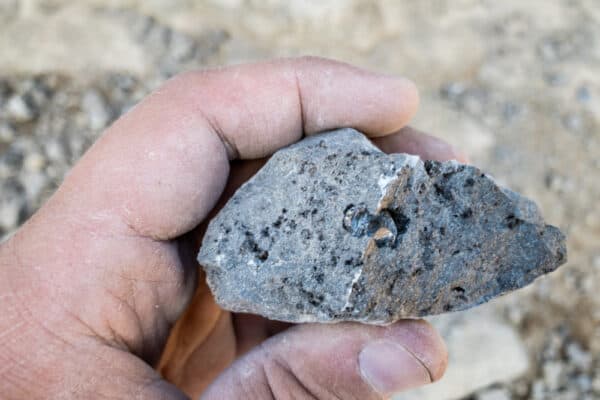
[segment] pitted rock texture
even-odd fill
[[[565,238],[558,228],[544,223],[534,203],[514,192],[498,186],[493,179],[475,167],[453,162],[421,161],[418,157],[405,154],[384,154],[360,133],[351,129],[342,129],[307,138],[276,153],[256,175],[239,189],[209,225],[198,258],[205,269],[209,286],[220,306],[233,311],[261,314],[271,319],[295,322],[359,321],[364,323],[385,324],[406,317],[417,317],[466,309],[528,284],[541,275],[552,271],[566,261]]]

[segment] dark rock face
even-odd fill
[[[534,203],[516,193],[501,187],[475,167],[451,162],[421,161],[417,156],[382,153],[357,131],[343,129],[311,137],[277,152],[253,178],[239,189],[208,227],[198,259],[206,270],[208,282],[220,306],[233,311],[255,313],[273,319],[296,322],[331,322],[347,320],[383,325],[404,317],[416,317],[466,309],[528,284],[541,275],[552,271],[566,261],[565,237],[556,227],[545,225]]]

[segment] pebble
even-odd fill
[[[534,400],[543,400],[547,398],[546,396],[546,392],[545,385],[543,381],[538,379],[533,382],[531,390],[531,399]]]
[[[11,125],[7,123],[1,122],[0,125],[0,142],[7,143],[11,142],[15,137],[16,133],[14,129]]]
[[[577,376],[574,380],[577,386],[580,391],[584,393],[591,391],[592,385],[592,381],[589,375],[582,374]]]
[[[37,205],[44,189],[48,186],[49,181],[47,176],[42,172],[26,172],[19,175],[20,181],[22,184],[25,191],[27,197],[27,201],[31,204],[35,204]]]
[[[588,102],[591,98],[591,94],[589,88],[585,86],[580,86],[576,91],[576,99],[580,102],[584,103]]]
[[[573,389],[566,389],[568,390],[557,392],[559,393],[553,393],[551,398],[554,400],[583,400],[578,391]]]
[[[585,351],[579,344],[575,342],[570,342],[566,347],[566,354],[569,360],[569,362],[582,371],[586,371],[590,369],[593,361],[591,354]]]
[[[33,152],[26,155],[24,160],[23,165],[26,171],[33,172],[37,172],[43,169],[46,163],[46,159],[43,155],[37,152]]]
[[[25,199],[23,195],[23,190],[20,184],[13,180],[6,180],[0,187],[0,229],[5,232],[10,231],[16,228],[25,209],[26,205]]]
[[[452,82],[443,86],[441,90],[441,95],[446,98],[450,100],[456,101],[459,97],[465,93],[466,89],[465,85],[459,82]]]
[[[49,161],[55,163],[63,163],[67,162],[67,151],[66,146],[64,142],[61,138],[52,138],[47,140],[44,147],[45,153]]]
[[[84,93],[82,101],[82,108],[87,115],[90,128],[94,130],[98,130],[104,128],[111,118],[111,112],[102,94],[98,91],[94,89],[89,89]]]
[[[591,386],[592,391],[597,394],[600,395],[600,370],[596,375],[592,381]]]
[[[167,57],[171,59],[179,62],[186,61],[190,59],[194,56],[195,48],[195,42],[193,38],[185,34],[179,32],[173,31],[168,51]]]
[[[583,122],[582,117],[576,114],[570,113],[566,115],[565,115],[562,120],[564,127],[572,131],[579,131],[583,128]]]
[[[504,388],[498,388],[496,389],[491,389],[480,393],[476,396],[475,400],[512,400],[511,392]]]
[[[35,113],[32,107],[28,104],[23,96],[17,95],[13,95],[8,101],[6,105],[6,110],[8,119],[12,121],[17,123],[21,123],[28,122],[34,119]]]
[[[563,86],[567,84],[568,83],[568,79],[563,73],[557,72],[549,72],[545,74],[544,75],[544,79],[547,84],[554,87]]]
[[[544,383],[547,389],[551,391],[555,391],[563,385],[564,377],[564,373],[565,367],[563,363],[559,361],[552,361],[544,364],[543,367],[543,371]]]
[[[595,255],[592,260],[592,265],[596,270],[600,271],[600,254],[596,255]]]
[[[4,152],[0,154],[0,163],[13,170],[14,171],[18,171],[22,166],[23,161],[24,157],[24,151],[17,146],[17,142],[13,142]]]

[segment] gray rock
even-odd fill
[[[12,121],[17,123],[21,123],[28,122],[34,119],[36,115],[35,111],[31,105],[24,96],[14,95],[8,101],[6,105],[6,111],[8,119]]]
[[[90,127],[96,130],[104,128],[111,119],[111,112],[102,94],[98,91],[94,89],[89,89],[84,95],[82,101],[82,108],[87,115]]]
[[[560,361],[551,361],[553,362],[548,362],[543,365],[543,369],[544,381],[546,388],[551,391],[555,391],[565,383],[565,364]]]
[[[9,124],[8,123],[0,122],[0,143],[7,143],[11,142],[14,138],[16,134],[14,128]]]
[[[277,152],[255,176],[238,190],[208,227],[198,258],[206,270],[208,282],[219,304],[228,310],[261,314],[272,319],[296,322],[331,322],[345,320],[382,324],[406,317],[424,316],[465,309],[485,302],[494,297],[526,285],[542,274],[552,271],[566,260],[565,238],[557,228],[544,224],[534,203],[509,190],[498,187],[492,179],[474,167],[451,162],[421,161],[418,157],[405,154],[384,154],[359,133],[349,128],[311,137]]]
[[[576,342],[570,342],[566,347],[566,354],[570,363],[580,370],[585,371],[589,370],[592,365],[593,359],[590,353],[586,351]]]
[[[511,400],[512,396],[508,390],[504,388],[494,388],[496,389],[491,389],[481,393],[477,395],[476,400]]]
[[[16,228],[24,215],[25,212],[26,202],[23,195],[23,189],[19,183],[13,180],[8,180],[0,184],[0,233],[10,231]]]

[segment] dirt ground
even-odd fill
[[[500,182],[537,200],[548,222],[560,226],[568,236],[569,262],[557,272],[494,303],[504,322],[517,331],[531,363],[525,375],[507,382],[497,382],[474,393],[464,393],[463,399],[600,399],[600,206],[600,49],[600,3],[596,0],[502,0],[381,0],[278,0],[132,1],[0,0],[0,237],[9,235],[47,198],[71,166],[105,126],[169,76],[184,70],[277,57],[310,54],[335,58],[381,71],[406,75],[416,82],[422,93],[421,109],[412,125],[440,136],[466,151],[472,162],[496,177]]]

